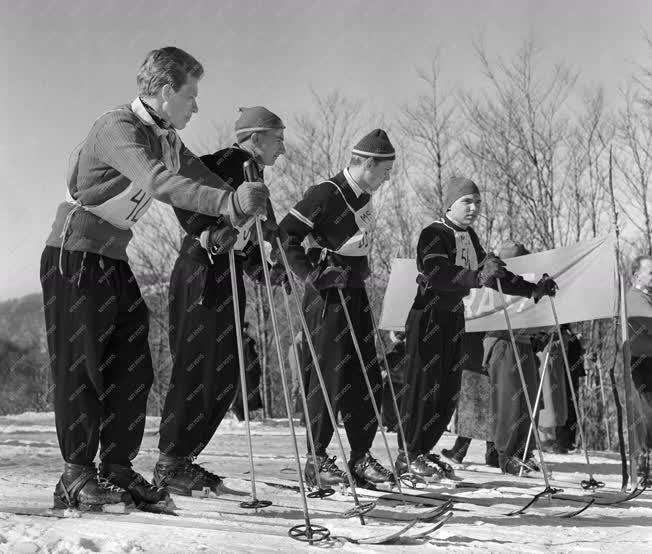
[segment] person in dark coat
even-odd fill
[[[175,214],[185,234],[170,280],[169,335],[173,366],[160,424],[159,459],[154,468],[154,482],[177,494],[188,495],[206,488],[219,493],[222,478],[193,462],[212,438],[232,403],[239,386],[239,360],[229,257],[229,250],[234,250],[240,321],[244,321],[246,302],[243,272],[257,283],[263,279],[262,260],[253,225],[253,217],[235,228],[226,219],[207,216],[192,211],[176,209]],[[254,163],[261,175],[266,166],[271,166],[284,151],[284,125],[279,117],[263,107],[243,108],[235,126],[237,144],[202,157],[201,163],[237,190],[246,184],[244,163]],[[264,235],[270,242],[277,227],[271,204],[268,199]],[[276,276],[282,280],[282,272],[276,271]]]
[[[379,128],[364,137],[353,147],[348,167],[331,178],[309,188],[279,225],[287,237],[286,252],[293,273],[306,283],[303,308],[334,412],[341,413],[351,450],[349,466],[354,477],[362,485],[391,481],[392,475],[370,452],[378,424],[338,291],[343,294],[377,404],[381,403],[382,381],[374,340],[374,331],[365,283],[370,274],[369,262],[372,195],[389,177],[395,158],[395,151],[386,133]],[[308,408],[318,468],[314,465],[313,456],[309,456],[305,468],[306,479],[310,486],[316,485],[316,476],[319,471],[321,483],[328,485],[347,482],[346,476],[327,453],[334,431],[308,347],[304,344],[302,364],[310,374],[308,382]]]
[[[474,288],[486,286],[496,289],[499,278],[506,294],[528,297],[538,300],[545,295],[554,295],[557,286],[552,279],[543,278],[537,283],[531,283],[506,270],[504,262],[497,256],[485,253],[472,226],[479,214],[481,200],[478,186],[469,179],[457,177],[447,182],[444,200],[445,215],[421,231],[417,246],[418,290],[406,324],[406,348],[409,358],[407,376],[407,392],[401,404],[401,418],[405,423],[409,468],[399,436],[399,454],[395,463],[396,473],[411,473],[434,479],[453,474],[452,468],[431,451],[441,437],[450,421],[457,402],[462,370],[462,342],[465,327],[463,298]]]
[[[632,378],[637,391],[639,412],[638,423],[636,433],[640,451],[638,458],[638,473],[644,485],[652,486],[651,452],[652,448],[652,256],[637,256],[632,264],[632,286],[627,293],[626,300],[631,314],[634,307],[642,313],[650,313],[650,317],[635,315],[629,316],[628,320],[631,351],[631,366]]]

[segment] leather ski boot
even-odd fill
[[[376,483],[394,483],[394,477],[392,472],[386,468],[367,451],[364,456],[356,460],[352,459],[349,462],[349,467],[353,476],[356,481],[356,485],[364,487],[373,488]]]
[[[60,479],[55,488],[54,495],[54,508],[72,508],[84,511],[124,511],[125,507],[132,501],[131,495],[125,489],[116,486],[98,477],[95,465],[80,465],[66,462]]]
[[[116,486],[120,487],[128,491],[133,499],[137,507],[145,511],[166,512],[170,511],[176,508],[170,497],[169,493],[166,489],[150,483],[140,474],[133,470],[131,466],[109,463],[100,463],[100,477]]]
[[[440,456],[434,453],[426,453],[426,458],[440,469],[440,473],[443,478],[451,479],[455,479],[455,473],[453,467],[449,464],[443,461]]]
[[[307,457],[307,461],[305,466],[304,473],[307,485],[312,488],[318,486],[317,476],[316,476],[318,470],[319,474],[319,480],[323,487],[331,487],[334,485],[348,485],[348,479],[346,475],[335,463],[337,458],[334,456],[329,458],[326,454],[322,455],[316,455],[318,466],[316,469],[313,461],[313,457],[310,453]]]
[[[400,479],[402,475],[411,473],[424,479],[430,482],[435,482],[441,480],[442,476],[442,472],[438,466],[430,461],[425,454],[410,456],[410,461],[409,468],[404,453],[400,453],[395,462],[395,470]]]
[[[170,493],[185,496],[192,496],[193,492],[202,492],[207,489],[216,494],[221,492],[222,484],[222,480],[218,475],[214,474],[197,464],[193,463],[192,459],[187,457],[175,457],[162,455],[156,464],[154,470],[153,483],[159,487],[165,487]]]

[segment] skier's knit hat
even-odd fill
[[[478,187],[471,179],[460,177],[452,177],[447,183],[445,188],[443,202],[444,200],[444,210],[448,210],[454,202],[463,196],[470,194],[481,194]]]
[[[512,258],[529,254],[531,253],[529,251],[523,244],[511,241],[507,241],[501,245],[498,256],[502,259]]]
[[[254,107],[243,107],[239,108],[240,116],[235,124],[235,130],[238,143],[246,142],[254,132],[262,132],[277,129],[286,129],[280,117],[270,111],[264,107],[260,106]]]
[[[352,149],[352,154],[358,156],[367,158],[371,157],[384,161],[395,160],[395,150],[388,137],[386,132],[381,129],[375,129],[360,140]]]

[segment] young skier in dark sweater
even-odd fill
[[[452,178],[447,184],[444,200],[445,216],[421,231],[417,247],[418,290],[406,324],[408,362],[406,380],[408,387],[401,404],[401,416],[404,423],[411,472],[431,479],[452,474],[452,469],[435,454],[430,452],[445,431],[455,408],[460,386],[462,363],[462,341],[465,326],[463,298],[474,288],[485,286],[496,288],[498,278],[506,294],[531,297],[537,301],[545,294],[553,295],[557,285],[550,279],[542,279],[537,284],[528,282],[506,270],[504,262],[494,255],[485,253],[472,226],[479,214],[481,201],[479,189],[473,181],[463,178]],[[408,472],[408,464],[401,445],[401,452],[396,461],[397,473]]]
[[[390,481],[392,474],[369,453],[378,424],[355,350],[337,289],[343,292],[376,401],[380,405],[382,386],[381,374],[377,359],[369,303],[364,283],[370,272],[368,260],[372,194],[388,179],[395,157],[395,151],[385,132],[378,129],[365,136],[353,149],[349,167],[328,180],[309,188],[302,199],[281,222],[280,227],[287,236],[286,252],[292,271],[306,282],[303,308],[334,410],[341,413],[351,448],[350,467],[353,475],[361,484]],[[345,483],[346,477],[326,451],[334,432],[308,348],[304,346],[302,364],[308,374],[308,408],[319,468],[314,467],[312,456],[308,457],[305,473],[308,482],[314,486],[318,470],[323,484]]]

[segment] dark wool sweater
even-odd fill
[[[417,245],[417,266],[420,284],[413,307],[417,309],[422,309],[427,307],[449,312],[464,312],[463,297],[469,294],[471,288],[480,288],[479,275],[481,270],[477,266],[487,256],[473,228],[462,229],[445,216],[422,230]],[[501,281],[503,291],[507,294],[530,297],[535,285],[508,271],[506,276]],[[470,244],[473,252],[462,251]],[[475,257],[477,264],[468,263]],[[494,282],[490,288],[498,287]]]
[[[316,267],[323,248],[337,250],[360,230],[347,203],[355,210],[359,210],[371,200],[371,196],[363,192],[359,195],[351,188],[344,175],[344,171],[329,179],[338,184],[346,198],[346,202],[334,184],[325,182],[312,186],[305,192],[303,199],[296,204],[281,222],[280,226],[286,236],[285,250],[292,271],[304,280]],[[359,288],[364,286],[364,281],[369,274],[368,256],[346,256],[330,253],[330,263],[348,270],[348,286]],[[315,241],[305,249],[301,243],[310,235]]]

